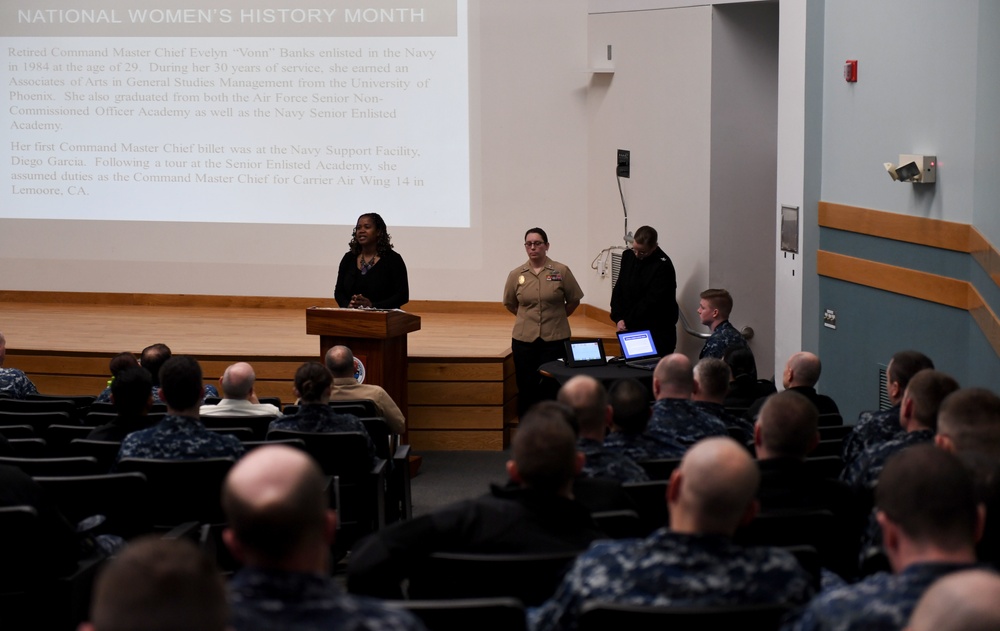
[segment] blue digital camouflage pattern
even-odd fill
[[[232,627],[237,631],[417,631],[425,629],[424,625],[409,612],[388,607],[376,600],[347,594],[329,577],[317,574],[286,572],[244,567],[235,574],[229,584]]]
[[[585,455],[585,462],[581,474],[587,477],[616,479],[621,482],[641,482],[650,480],[645,470],[629,457],[618,451],[606,449],[602,443],[594,440],[581,438],[577,443],[577,450]]]
[[[37,389],[23,371],[13,368],[0,368],[0,393],[4,393],[16,399],[24,399],[33,394],[37,394]]]
[[[202,404],[208,397],[219,397],[219,394],[215,386],[206,384],[202,401]],[[152,390],[153,400],[153,404],[166,404],[166,401],[160,398],[159,387],[154,385]]]
[[[159,422],[150,428],[133,432],[124,438],[117,458],[135,458],[186,460],[225,457],[240,458],[246,450],[237,438],[209,431],[198,418],[168,415]]]
[[[969,568],[971,564],[939,563],[919,563],[911,565],[900,573],[895,575],[883,572],[869,576],[857,583],[822,592],[803,609],[790,615],[782,627],[783,631],[845,631],[852,630],[879,631],[900,630],[905,627],[914,607],[925,590],[937,579],[953,572]]]
[[[731,347],[736,347],[749,348],[745,339],[739,331],[727,320],[719,324],[706,341],[700,353],[699,358],[711,357],[723,359],[727,350]]]
[[[810,578],[791,553],[780,549],[765,547],[741,547],[722,535],[695,535],[675,533],[663,527],[645,539],[630,539],[597,542],[577,558],[553,597],[541,606],[528,612],[533,631],[574,630],[584,602],[593,601],[650,606],[696,606],[754,604],[786,604],[794,606],[806,603],[813,594]]]
[[[280,417],[270,423],[268,430],[286,430],[323,433],[354,432],[359,432],[367,437],[368,449],[372,462],[376,461],[376,452],[375,447],[363,424],[358,417],[352,414],[338,414],[333,407],[322,403],[310,403],[301,405],[297,413]]]
[[[842,446],[842,459],[846,468],[866,450],[873,446],[884,443],[905,433],[899,423],[899,404],[887,410],[862,412],[852,431],[844,438]]]
[[[848,465],[844,469],[841,476],[842,480],[857,489],[865,488],[870,490],[875,488],[878,478],[885,466],[888,459],[893,455],[909,446],[933,441],[936,433],[932,430],[918,430],[911,432],[906,432],[886,442],[874,445],[865,450]]]
[[[694,401],[695,404],[722,421],[726,426],[730,436],[745,446],[752,447],[754,440],[753,422],[741,416],[738,416],[728,412],[723,404],[705,401]]]
[[[622,453],[637,463],[647,460],[678,458],[684,454],[686,447],[665,437],[655,440],[643,434],[630,434],[619,432],[611,432],[605,437],[604,446],[607,451]]]
[[[652,415],[645,433],[650,438],[666,446],[677,444],[687,447],[708,436],[727,436],[728,432],[725,423],[691,401],[686,399],[667,399],[659,399],[653,404]],[[681,454],[664,457],[681,457]]]

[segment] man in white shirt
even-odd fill
[[[378,415],[384,418],[391,432],[401,434],[405,432],[405,419],[400,409],[384,389],[377,385],[358,383],[354,376],[354,357],[351,349],[345,346],[335,346],[330,348],[325,357],[325,364],[333,375],[333,384],[330,401],[339,401],[368,399],[373,401],[378,411]]]
[[[216,405],[201,405],[199,412],[202,417],[218,416],[276,417],[281,415],[279,408],[271,404],[260,404],[254,390],[255,374],[251,364],[241,362],[228,366],[220,380],[223,399]]]

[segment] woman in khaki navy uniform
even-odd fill
[[[549,243],[545,231],[537,227],[526,231],[524,244],[528,257],[527,262],[511,271],[504,287],[503,304],[516,318],[512,335],[512,351],[518,389],[518,412],[520,417],[533,403],[546,398],[554,398],[554,387],[552,393],[545,393],[538,370],[539,365],[564,357],[564,342],[571,336],[568,318],[579,305],[584,294],[569,268],[548,258]]]

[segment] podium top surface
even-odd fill
[[[420,317],[400,310],[381,310],[308,307],[306,311],[306,333],[312,335],[385,339],[400,336],[420,329]]]

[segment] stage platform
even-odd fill
[[[295,371],[302,362],[319,358],[319,338],[305,334],[305,308],[312,306],[336,306],[332,299],[167,295],[30,292],[0,291],[0,329],[8,339],[5,366],[24,369],[43,394],[98,394],[108,382],[108,359],[122,351],[137,353],[150,344],[163,342],[176,354],[190,354],[200,359],[208,381],[215,382],[227,365],[237,361],[249,361],[256,370],[258,394],[293,401],[292,382]],[[509,337],[514,318],[499,303],[410,301],[405,310],[421,317],[421,330],[408,336],[408,437],[415,450],[501,450],[508,444],[511,429],[516,426],[516,393]],[[619,345],[607,311],[583,305],[570,319],[574,337],[601,337],[609,354],[614,354]]]

